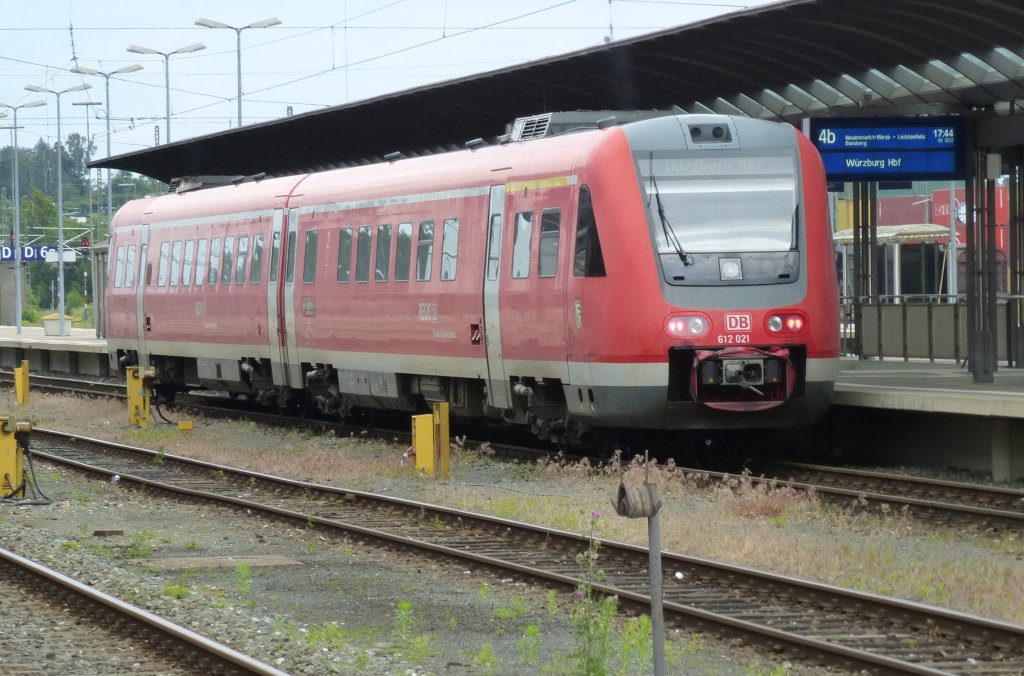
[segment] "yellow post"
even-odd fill
[[[19,405],[27,405],[29,400],[29,361],[23,360],[20,367],[14,368],[14,375],[16,396],[16,400]]]
[[[449,404],[445,402],[433,403],[433,445],[434,465],[437,470],[438,478],[446,480],[450,478],[450,446],[449,423]]]
[[[29,423],[13,423],[8,417],[0,417],[0,498],[12,497],[20,492],[24,496],[24,465],[23,452],[15,433]]]
[[[154,373],[151,369],[144,372],[137,366],[127,367],[126,376],[130,423],[138,427],[151,424],[152,420],[150,413],[150,392],[147,381],[154,377]]]
[[[418,469],[428,474],[433,474],[435,469],[433,449],[434,445],[434,425],[433,416],[429,414],[412,416],[412,439],[415,456],[415,464]]]

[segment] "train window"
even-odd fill
[[[372,240],[372,226],[368,225],[364,225],[359,227],[358,231],[355,282],[368,282],[369,275],[370,259]]]
[[[272,283],[277,282],[279,277],[281,244],[281,232],[275,231],[272,236],[272,243],[269,281]]]
[[[124,287],[132,287],[134,282],[134,271],[136,251],[136,245],[129,245],[128,248],[125,261],[125,274]]]
[[[433,221],[422,221],[419,226],[417,249],[416,270],[416,277],[417,281],[426,281],[430,280],[433,246],[433,233],[434,225]]]
[[[445,219],[442,240],[441,275],[441,279],[445,281],[454,280],[456,275],[459,234],[459,218]]]
[[[183,264],[182,286],[187,286],[191,285],[193,266],[194,266],[195,240],[187,240],[185,244]]]
[[[340,283],[348,283],[350,279],[352,259],[352,241],[353,237],[352,228],[344,228],[340,230],[337,270],[337,281]]]
[[[408,281],[411,261],[412,235],[412,222],[399,223],[398,230],[396,247],[395,268],[395,281]]]
[[[235,236],[229,236],[225,238],[223,256],[221,267],[221,278],[220,283],[225,285],[230,284],[233,270],[233,262],[235,247]]]
[[[252,260],[251,264],[249,282],[252,284],[257,284],[261,282],[262,268],[262,259],[264,236],[262,233],[255,233],[253,240]]]
[[[532,233],[532,222],[533,216],[532,212],[521,212],[516,214],[516,221],[513,246],[512,278],[524,278],[528,277],[530,257],[530,249]]]
[[[286,253],[287,257],[285,275],[285,284],[291,284],[294,280],[294,274],[297,234],[295,231],[288,232],[287,249]]]
[[[560,209],[549,209],[542,212],[542,217],[540,234],[538,264],[538,277],[555,277],[557,273],[560,223]]]
[[[601,246],[590,193],[588,186],[582,186],[579,193],[576,236],[574,256],[574,277],[602,277],[606,276]]]
[[[170,249],[170,242],[161,242],[160,248],[158,276],[157,282],[159,287],[167,286]]]
[[[115,257],[114,287],[119,288],[122,286],[124,278],[125,254],[125,247],[122,245],[117,247]]]
[[[210,286],[217,284],[221,251],[221,237],[216,237],[211,240],[207,282]]]
[[[170,286],[177,286],[180,274],[180,270],[182,249],[182,241],[174,241],[172,246],[171,263]]]
[[[306,231],[305,241],[303,267],[303,283],[307,284],[311,284],[315,282],[316,272],[316,265],[318,242],[318,231],[314,229]]]
[[[237,284],[245,284],[246,268],[248,261],[248,247],[249,239],[248,235],[239,236],[238,250],[235,262],[235,278],[234,282]]]
[[[501,238],[502,214],[492,214],[490,224],[490,230],[488,238],[487,280],[492,281],[497,280],[499,267],[501,246]]]
[[[202,286],[206,277],[207,247],[208,241],[204,238],[199,240],[197,244],[196,259],[195,286]]]
[[[388,277],[390,262],[390,254],[392,227],[390,224],[383,224],[378,226],[377,235],[375,281],[380,282],[387,281]]]

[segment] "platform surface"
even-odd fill
[[[46,336],[43,327],[23,326],[19,335],[15,326],[0,326],[0,348],[13,348],[55,350],[60,351],[106,353],[106,339],[96,338],[96,332],[94,328],[68,328],[70,335],[60,336]]]

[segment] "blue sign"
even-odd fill
[[[829,181],[840,181],[952,180],[964,178],[964,146],[966,135],[964,119],[952,116],[903,118],[810,118],[809,123],[809,135],[822,157]]]
[[[21,259],[24,262],[37,261],[45,261],[47,251],[57,252],[57,246],[22,246]],[[12,262],[16,260],[15,253],[15,248],[10,246],[0,246],[0,261],[5,262]]]

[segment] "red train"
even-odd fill
[[[303,400],[339,417],[367,409],[419,411],[431,402],[447,401],[454,416],[529,427],[538,437],[574,446],[612,441],[624,430],[670,431],[809,426],[822,418],[830,404],[840,345],[837,284],[822,165],[812,145],[790,125],[721,115],[669,115],[618,125],[603,122],[587,130],[442,154],[176,193],[132,201],[117,213],[112,226],[106,329],[112,366],[153,366],[159,393],[213,388],[276,404]]]

